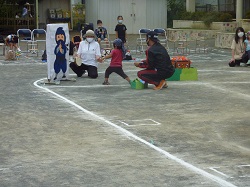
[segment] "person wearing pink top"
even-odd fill
[[[110,58],[111,58],[110,66],[106,69],[105,74],[105,79],[103,83],[103,85],[109,85],[110,83],[108,81],[110,74],[114,72],[116,73],[125,79],[131,84],[130,78],[125,74],[122,68],[122,61],[125,56],[126,52],[125,48],[124,47],[123,43],[121,39],[115,39],[113,42],[113,46],[114,48],[109,55],[103,57],[103,60]]]

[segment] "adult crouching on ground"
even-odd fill
[[[98,76],[98,72],[97,70],[98,66],[98,62],[102,62],[100,50],[100,46],[99,46],[98,42],[94,41],[95,37],[94,31],[90,30],[88,30],[85,35],[86,39],[86,40],[80,42],[80,44],[77,53],[77,57],[82,59],[82,63],[79,67],[75,62],[71,62],[70,64],[70,68],[76,73],[78,77],[81,77],[87,70],[88,74],[88,77],[93,78],[97,78]]]
[[[146,52],[146,58],[147,59],[142,62],[135,62],[134,65],[141,68],[147,68],[144,70],[142,70],[138,72],[138,77],[147,83],[153,84],[155,85],[154,90],[159,90],[165,87],[167,87],[167,84],[166,79],[172,76],[173,75],[175,70],[172,64],[168,53],[164,46],[162,46],[159,42],[157,33],[153,31],[151,31],[147,33],[146,38],[147,44],[149,47]]]
[[[244,55],[245,51],[245,47],[244,42],[246,39],[245,32],[243,28],[242,27],[238,27],[236,30],[234,39],[233,39],[231,47],[232,51],[232,58],[230,62],[229,61],[229,66],[231,67],[240,66],[240,63],[244,63],[246,67],[247,57],[248,56]]]

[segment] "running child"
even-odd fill
[[[126,51],[125,50],[123,43],[121,39],[115,39],[113,42],[113,46],[114,48],[109,55],[102,57],[103,60],[110,58],[111,58],[110,66],[106,69],[105,74],[105,79],[103,83],[103,85],[109,85],[110,83],[108,82],[109,76],[110,74],[114,72],[116,73],[125,79],[131,84],[130,78],[125,74],[122,68],[122,61],[125,56]]]

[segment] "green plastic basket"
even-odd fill
[[[133,89],[137,89],[138,90],[143,89],[148,87],[148,84],[146,83],[143,84],[137,77],[133,82],[132,80],[131,87]]]
[[[180,81],[180,76],[182,72],[182,69],[180,68],[175,68],[175,71],[173,75],[169,78],[167,78],[167,81]]]
[[[182,69],[182,72],[180,76],[180,80],[183,81],[197,81],[198,79],[198,75],[197,68],[186,68]]]

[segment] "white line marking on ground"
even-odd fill
[[[40,62],[35,62],[27,63],[29,62],[26,63],[14,61],[10,62],[11,61],[2,61],[4,62],[3,64],[0,60],[0,65],[3,66],[15,66],[19,65],[24,66],[35,65],[39,64],[37,65],[44,65],[44,63]]]
[[[250,167],[250,165],[238,165],[237,167],[241,168],[244,167]],[[250,175],[244,175],[242,176],[238,176],[241,178],[250,178]]]
[[[250,165],[239,165],[236,167],[250,167]]]
[[[8,170],[10,168],[0,168],[0,171]]]
[[[128,87],[129,85],[130,84],[118,85],[103,85],[99,84],[101,85],[92,85],[78,86],[67,86],[55,85],[51,86],[53,85],[48,86],[51,88],[68,88],[66,87],[71,88],[102,88],[100,87],[104,88],[107,87],[105,88],[112,87]]]
[[[127,126],[146,126],[144,125],[152,126],[161,125],[161,123],[154,121],[156,120],[150,119],[143,119],[139,120],[120,120],[118,121]],[[144,123],[148,121],[150,122],[154,122],[152,123]]]
[[[73,88],[91,88],[108,87],[127,87],[128,85],[129,84],[117,85],[103,85],[99,84],[97,85],[88,85],[80,86],[82,85],[69,86],[55,85],[51,85],[48,87],[53,88],[68,88],[66,87]],[[210,83],[194,81],[169,81],[168,84],[175,85],[205,85],[210,84]],[[250,84],[250,82],[216,82],[216,84]]]
[[[238,82],[234,81],[236,82],[217,82],[215,83],[226,84],[250,84],[250,82]]]
[[[250,178],[250,175],[246,175],[244,176],[238,176],[241,178]]]
[[[232,94],[240,96],[240,98],[245,97],[248,99],[250,98],[250,95],[248,94],[241,93],[234,91],[230,91],[232,90],[222,88],[218,86],[216,86],[210,83],[208,83],[204,84],[204,85],[210,88],[216,89],[221,91],[227,93],[227,94],[232,93]]]
[[[127,126],[128,126],[130,125],[122,121],[118,121]]]
[[[45,87],[40,86],[36,83],[44,79],[39,79],[41,80],[38,80],[33,83],[36,87],[45,91],[55,96],[69,104],[76,107],[78,109],[91,116],[108,124],[115,128],[125,135],[129,138],[132,138],[144,144],[158,152],[166,156],[166,158],[169,158],[190,170],[219,184],[222,186],[229,187],[237,187],[231,183],[228,182],[201,169],[196,167],[189,163],[188,163],[181,159],[158,147],[135,135],[129,131],[107,120],[103,117],[99,116],[94,113],[87,110],[79,105],[78,105],[70,100]]]
[[[168,84],[177,85],[201,85],[210,86],[214,86],[214,83],[205,82],[195,81],[168,81]],[[216,82],[216,84],[250,84],[250,82]]]
[[[185,81],[181,82],[183,81],[177,81],[179,82],[174,82],[171,84],[176,85],[203,85],[210,88],[210,89],[212,88],[223,92],[228,94],[231,93],[235,96],[236,95],[240,96],[239,98],[245,97],[245,98],[249,99],[250,97],[250,95],[248,94],[241,93],[239,92],[233,91],[229,89],[222,88],[218,86],[215,86],[214,84],[206,82],[194,82],[190,81],[190,82]],[[238,83],[238,82],[216,82],[217,85],[217,83],[224,84],[228,84],[226,83],[233,84]],[[247,85],[247,82],[242,82],[244,84],[246,83]],[[240,81],[239,84],[240,83],[241,83]]]
[[[230,178],[230,177],[222,172],[218,171],[217,169],[221,168],[219,167],[210,167],[209,169],[216,172],[217,173],[225,177]]]
[[[199,72],[222,72],[235,73],[244,73],[242,72],[247,73],[249,73],[250,71],[241,70],[243,71],[235,70],[230,71],[226,70],[198,70],[200,69],[196,70]]]
[[[140,70],[136,69],[134,70],[124,70],[124,72],[138,72]],[[101,71],[103,72],[97,72],[100,73],[105,73],[105,71]],[[74,74],[69,74],[72,75],[76,75]]]

